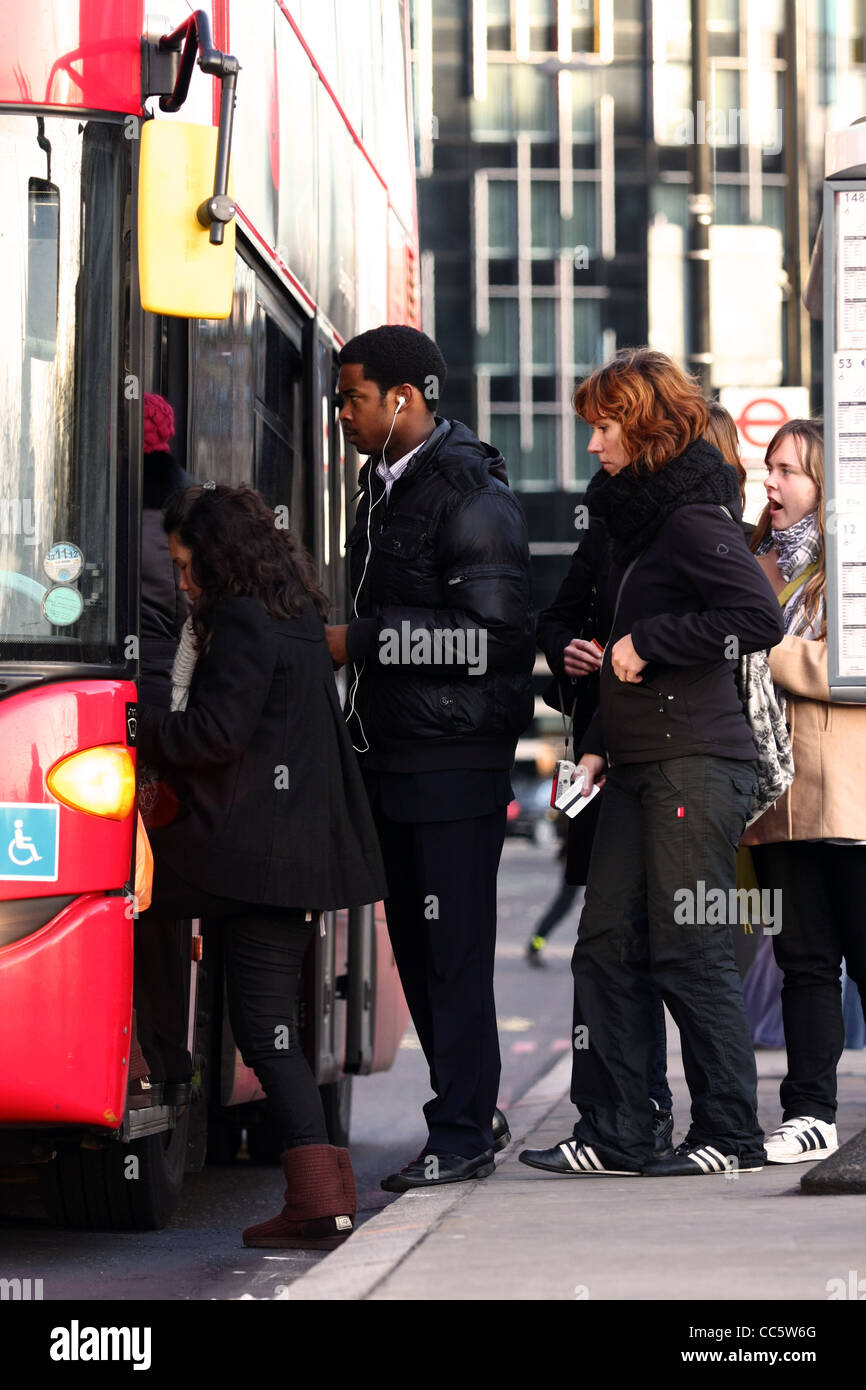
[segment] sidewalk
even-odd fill
[[[566,1055],[508,1114],[513,1140],[488,1179],[404,1195],[360,1228],[346,1244],[286,1290],[289,1300],[505,1300],[572,1301],[576,1299],[827,1300],[829,1280],[849,1280],[849,1270],[866,1281],[866,1196],[806,1196],[799,1191],[799,1180],[813,1165],[768,1166],[758,1174],[680,1179],[558,1178],[520,1164],[517,1156],[523,1147],[548,1147],[571,1134],[575,1113],[568,1097],[570,1058]],[[866,1051],[845,1051],[839,1067],[839,1143],[866,1126]],[[766,1131],[779,1123],[778,1085],[784,1071],[785,1052],[757,1051],[760,1115]],[[688,1100],[680,1056],[670,1049],[669,1070],[678,1143],[687,1122]]]

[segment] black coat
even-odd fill
[[[597,639],[603,647],[611,630],[616,594],[611,575],[613,563],[612,545],[605,522],[601,518],[593,517],[578,547],[573,554],[569,570],[562,582],[553,603],[539,614],[537,626],[537,645],[544,654],[555,680],[543,696],[549,706],[573,718],[573,735],[578,741],[585,732],[599,702],[599,677],[597,673],[578,677],[567,676],[564,671],[564,649],[574,638]],[[606,480],[606,474],[600,473],[591,480],[585,497]]]
[[[151,833],[157,876],[162,857],[184,880],[211,893],[246,902],[296,908],[323,909],[355,906],[376,901],[386,894],[385,878],[369,806],[339,704],[323,624],[309,599],[296,619],[272,619],[258,600],[239,596],[214,607],[211,649],[196,664],[186,712],[170,712],[146,706],[140,710],[138,741],[140,757],[166,775],[179,795],[180,813],[170,825]]]
[[[610,577],[617,590],[630,562],[635,564],[625,579],[600,674],[601,705],[580,745],[580,752],[606,753],[611,764],[653,761],[700,753],[751,761],[757,754],[735,685],[736,654],[770,648],[782,639],[783,629],[778,603],[770,584],[746,546],[739,520],[741,511],[736,476],[714,448],[701,439],[653,476],[625,470],[592,493],[590,511],[605,518],[613,543],[615,563]],[[614,676],[609,655],[618,638],[630,633],[638,655],[648,662],[640,683],[624,683]]]
[[[359,719],[349,720],[355,746],[362,749],[364,735],[371,746],[364,764],[372,770],[397,772],[463,768],[510,768],[517,739],[533,715],[534,625],[530,599],[528,536],[522,512],[509,488],[502,456],[460,423],[438,419],[433,433],[394,484],[387,500],[372,457],[361,471],[363,494],[348,542],[352,593],[357,595],[358,618],[349,624],[348,647],[351,661],[363,669],[353,703]],[[483,674],[478,658],[482,648],[466,646],[463,664],[404,661],[410,646],[388,652],[387,633],[421,635],[420,655],[424,656],[423,639],[444,631],[456,633],[461,641],[485,641]],[[374,508],[369,515],[371,552],[365,575],[368,511],[372,486]],[[381,658],[389,654],[400,657],[392,663]],[[451,655],[461,655],[456,641]]]

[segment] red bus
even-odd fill
[[[144,0],[0,0],[0,184],[3,190],[0,424],[5,441],[0,487],[0,1169],[31,1165],[59,1223],[121,1229],[164,1225],[179,1194],[184,1170],[203,1164],[206,1145],[233,1154],[244,1126],[253,1153],[270,1148],[256,1078],[240,1063],[225,1016],[220,961],[192,970],[190,1037],[197,1075],[189,1107],[127,1108],[133,973],[136,696],[142,477],[142,399],[149,390],[166,396],[175,410],[177,461],[201,481],[250,482],[287,517],[316,558],[338,622],[348,609],[344,549],[348,500],[356,487],[358,460],[343,446],[335,402],[335,354],[346,337],[384,321],[418,324],[418,257],[405,0],[218,0],[198,10],[174,0],[166,33],[145,33]],[[335,1142],[346,1142],[351,1076],[390,1067],[407,1017],[381,912],[372,908],[326,916],[307,962],[301,1024]],[[145,134],[182,122],[226,130],[233,104],[227,71],[236,73],[226,242],[212,254],[229,258],[228,317],[208,318],[170,302],[189,277],[165,265],[165,302],[160,302],[161,253],[149,256],[149,310],[142,307],[146,214],[176,212],[169,163],[145,178]]]

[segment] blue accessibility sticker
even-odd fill
[[[16,803],[0,803],[0,880],[33,881],[37,880],[56,881],[58,874],[59,807],[55,805]]]

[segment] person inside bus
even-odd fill
[[[170,709],[172,667],[182,627],[189,613],[189,599],[180,587],[161,518],[169,497],[195,483],[170,452],[175,430],[173,407],[162,395],[147,392],[143,404],[143,477],[141,557],[139,700]],[[134,998],[136,1015],[135,1037],[146,1061],[147,1075],[139,1078],[130,1073],[130,1104],[187,1104],[191,1096],[192,1063],[187,1047],[187,1022],[185,1006],[189,987],[189,925],[176,919],[150,915],[145,935],[138,920],[135,924]],[[161,809],[157,802],[159,782],[140,760],[138,768],[139,807],[146,827],[158,825]]]
[[[430,337],[408,326],[383,326],[350,340],[339,354],[340,418],[346,439],[369,458],[360,472],[361,500],[348,543],[354,615],[349,623],[327,629],[334,666],[350,665],[347,715],[374,811],[390,889],[385,905],[389,932],[406,998],[428,1064],[434,1098],[423,1107],[429,1132],[422,1155],[381,1184],[392,1192],[484,1177],[493,1171],[494,1150],[508,1142],[507,1122],[496,1106],[501,1068],[493,985],[497,882],[516,741],[531,720],[534,637],[526,527],[498,450],[480,441],[466,426],[435,414],[447,372],[442,355]]]
[[[357,1204],[348,1151],[330,1146],[319,1091],[302,1049],[294,1015],[299,973],[321,911],[370,904],[385,895],[386,883],[370,810],[339,703],[325,633],[326,600],[317,584],[311,560],[291,533],[274,525],[274,514],[254,490],[207,483],[170,500],[163,523],[182,587],[193,603],[174,665],[171,711],[149,704],[140,708],[138,742],[141,756],[172,783],[180,808],[175,820],[151,833],[155,862],[153,914],[206,919],[206,934],[218,929],[222,935],[231,1026],[245,1063],[255,1071],[265,1091],[284,1146],[281,1159],[288,1186],[280,1215],[243,1232],[248,1246],[332,1248],[350,1235]]]

